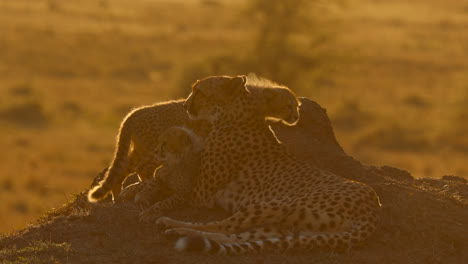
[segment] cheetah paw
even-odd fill
[[[168,222],[172,221],[173,220],[168,217],[167,217],[161,216],[163,217],[159,217],[156,221],[155,223],[158,227],[162,227],[160,228],[165,229],[169,227]]]
[[[180,236],[180,235],[176,230],[172,229],[168,229],[163,232],[164,237],[169,240],[175,240],[179,238]]]
[[[147,223],[151,223],[155,221],[157,219],[161,218],[162,214],[162,212],[157,211],[149,209],[148,210],[144,210],[141,214],[140,212],[140,222]]]

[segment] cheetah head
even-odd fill
[[[220,116],[238,95],[242,93],[249,93],[245,85],[247,80],[245,76],[238,76],[234,77],[224,76],[210,76],[198,81],[193,84],[191,93],[186,100],[184,106],[190,118],[194,120],[207,120],[212,123],[216,122],[220,117]]]
[[[161,134],[158,139],[158,144],[155,150],[155,156],[158,161],[178,161],[184,157],[188,152],[192,151],[195,143],[192,137],[191,132],[184,128],[180,127],[170,127]]]
[[[299,109],[300,103],[295,95],[289,88],[285,87],[270,87],[268,88],[264,88],[262,92],[264,101],[263,105],[265,116],[267,120],[280,121],[289,126],[294,125],[298,121],[299,117]]]

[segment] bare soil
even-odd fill
[[[95,204],[88,203],[86,199],[86,190],[76,195],[74,199],[60,209],[54,210],[37,220],[28,227],[0,238],[0,263],[204,263],[407,263],[468,263],[468,186],[465,179],[448,174],[440,179],[414,179],[409,172],[387,166],[379,167],[363,165],[345,153],[335,138],[331,125],[325,110],[313,101],[302,98],[301,115],[300,122],[295,126],[287,127],[279,123],[271,124],[278,137],[295,155],[311,162],[321,168],[350,179],[366,183],[374,188],[381,199],[382,207],[382,222],[375,234],[366,242],[347,252],[334,252],[317,250],[294,252],[267,252],[260,254],[222,257],[195,253],[179,253],[173,249],[173,241],[163,236],[157,226],[152,224],[143,224],[138,221],[139,209],[131,204],[114,204],[108,200]],[[195,221],[206,221],[226,217],[226,213],[218,210],[204,210],[188,208],[168,214],[173,218]],[[102,177],[102,171],[95,179]]]

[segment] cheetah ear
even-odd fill
[[[247,77],[244,75],[239,75],[235,77],[233,77],[226,83],[225,87],[228,99],[231,99],[236,96],[239,92],[243,91],[248,92],[247,88],[246,87]]]

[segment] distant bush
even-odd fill
[[[83,112],[83,110],[79,103],[72,101],[64,101],[60,106],[60,115],[67,118],[68,119],[75,119],[79,117]]]
[[[442,147],[447,148],[447,147],[458,151],[464,152],[468,152],[468,110],[468,84],[461,92],[456,102],[450,106],[451,111],[449,111],[448,124],[441,132],[437,140],[439,145]]]
[[[257,25],[257,34],[251,58],[257,67],[256,72],[263,76],[270,78],[282,83],[288,83],[295,79],[295,75],[303,70],[316,65],[314,61],[307,53],[300,49],[293,39],[294,34],[302,32],[309,28],[313,28],[312,21],[302,12],[309,10],[308,1],[300,0],[282,1],[284,0],[257,0],[251,1],[247,9],[247,16],[251,21]],[[309,32],[310,34],[303,34],[309,38],[317,36],[318,32]]]
[[[398,151],[411,151],[415,152],[424,151],[431,147],[431,144],[424,131],[410,128],[407,126],[393,122],[386,122],[381,125],[368,131],[363,133],[354,145],[355,148],[370,147],[379,148],[383,150]]]
[[[13,182],[12,178],[8,177],[9,178],[4,178],[1,183],[0,186],[3,191],[13,191],[14,189],[14,180]]]
[[[455,116],[453,122],[454,120],[454,128],[465,135],[468,134],[468,121],[467,123],[468,117],[468,83],[467,85],[463,91],[463,93],[460,98],[460,99],[455,106]]]
[[[49,11],[54,12],[60,12],[62,10],[61,6],[57,0],[48,0],[47,3],[47,7]]]
[[[123,79],[135,81],[146,81],[150,78],[149,77],[148,71],[145,66],[135,65],[130,65],[126,66],[123,66],[118,68],[112,69],[111,73],[110,71],[110,76],[115,79]]]
[[[14,86],[9,89],[9,93],[12,95],[17,96],[28,96],[32,94],[34,90],[32,86],[28,84],[24,83],[25,84],[19,84]]]
[[[349,131],[357,130],[366,126],[374,120],[374,116],[370,113],[363,110],[359,103],[355,100],[344,102],[337,112],[333,114],[332,121],[333,127],[338,130],[342,130]]]
[[[42,127],[48,124],[48,118],[44,111],[42,104],[39,102],[34,101],[30,101],[22,104],[12,106],[0,112],[0,120],[4,120],[15,124],[24,127]]]
[[[108,0],[100,0],[98,3],[99,7],[105,9],[109,8],[110,4],[109,4]]]
[[[32,177],[29,177],[25,183],[24,187],[27,191],[32,192],[40,192],[41,188],[45,185],[40,179]]]
[[[202,5],[207,6],[218,7],[222,6],[222,5],[221,1],[217,0],[202,0],[201,3]]]
[[[27,202],[23,201],[15,201],[14,203],[10,205],[11,209],[18,213],[23,214],[29,213],[30,209]]]
[[[247,48],[243,53],[238,50],[227,52],[225,54],[215,55],[190,63],[179,71],[179,76],[176,82],[179,91],[177,95],[187,95],[191,84],[198,79],[211,75],[230,75],[254,73],[260,76],[271,79],[276,82],[301,89],[310,88],[314,75],[310,73],[328,59],[317,47],[326,44],[328,32],[324,34],[310,17],[310,2],[302,0],[285,1],[281,0],[255,0],[248,3],[242,14],[242,19],[250,20],[256,32],[254,40],[249,42]],[[301,35],[301,41],[297,41],[296,36]]]
[[[426,108],[431,106],[431,104],[427,99],[420,95],[415,94],[411,94],[404,98],[403,102],[408,105],[414,107],[422,108]]]

